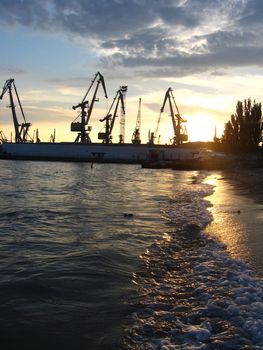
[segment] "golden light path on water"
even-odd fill
[[[262,212],[263,206],[254,202],[253,199],[249,198],[245,195],[239,194],[235,191],[235,187],[219,173],[215,173],[207,177],[205,182],[214,186],[214,191],[212,195],[206,198],[212,205],[209,210],[213,216],[213,220],[206,229],[207,233],[215,237],[225,244],[228,252],[236,258],[244,260],[254,267],[259,273],[263,273],[262,260],[260,252],[262,245],[262,239],[260,235],[263,219]]]
[[[140,304],[140,310],[137,310],[132,327],[125,338],[125,349],[202,349],[206,350],[217,349],[248,349],[255,350],[262,346],[262,279],[254,277],[253,272],[243,260],[252,261],[253,255],[258,256],[252,243],[260,230],[261,222],[250,231],[251,219],[258,222],[252,214],[257,213],[257,205],[244,196],[245,192],[237,192],[237,186],[233,187],[233,173],[224,174],[203,171],[193,173],[186,181],[177,186],[175,195],[171,194],[169,202],[162,205],[161,212],[171,228],[170,236],[154,243],[141,255],[142,265],[141,269],[132,275],[132,279],[140,291],[135,300],[136,305]],[[215,220],[204,233],[204,229],[212,217],[207,209],[211,202],[210,212]],[[259,257],[258,266],[262,265]]]

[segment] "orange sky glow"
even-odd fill
[[[182,0],[166,1],[132,0],[128,2],[116,0],[100,2],[93,0],[79,3],[77,8],[74,1],[66,0],[62,3],[51,0],[45,2],[25,1],[13,1],[2,3],[0,18],[0,49],[1,53],[0,72],[0,87],[8,78],[14,78],[25,113],[28,122],[32,122],[31,135],[38,129],[41,141],[48,141],[51,133],[56,129],[56,141],[74,141],[76,135],[70,131],[70,123],[78,116],[72,107],[81,101],[97,71],[104,76],[109,98],[105,101],[101,88],[98,93],[99,102],[96,103],[90,122],[92,129],[90,136],[93,142],[98,142],[97,135],[104,125],[98,120],[105,116],[115,94],[121,85],[127,85],[125,142],[130,142],[135,128],[139,97],[142,99],[141,124],[141,134],[142,142],[147,142],[149,131],[154,132],[166,90],[172,87],[176,102],[183,118],[187,120],[186,125],[190,141],[212,141],[216,130],[219,138],[222,134],[224,125],[235,111],[237,101],[249,98],[262,103],[262,78],[263,74],[262,59],[263,50],[262,39],[263,32],[260,14],[263,8],[259,0],[231,0],[214,1]],[[0,128],[9,139],[13,130],[11,111],[6,107],[9,103],[7,95],[0,103]],[[159,133],[161,143],[169,143],[174,134],[167,106],[162,116]],[[118,142],[119,128],[119,120],[116,120],[113,135],[113,142]]]

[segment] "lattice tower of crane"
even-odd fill
[[[122,107],[120,111],[120,128],[119,139],[119,143],[124,143],[125,141],[125,111]],[[125,105],[126,96],[127,88],[129,87],[125,86],[121,86],[120,89],[121,92],[123,96],[124,104]]]
[[[134,144],[140,144],[141,142],[140,134],[141,122],[141,98],[139,98],[139,103],[137,116],[135,129],[133,133],[132,142]]]

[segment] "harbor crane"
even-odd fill
[[[141,98],[139,98],[139,103],[137,117],[136,122],[136,126],[134,132],[133,131],[132,142],[134,144],[141,144],[140,132],[141,122]]]
[[[10,104],[9,108],[10,107],[12,111],[13,122],[15,131],[15,142],[18,143],[23,143],[27,142],[28,133],[29,127],[32,125],[26,121],[25,116],[19,97],[15,84],[14,79],[8,79],[6,81],[1,94],[0,96],[0,100],[2,100],[6,92],[10,93],[9,94]],[[18,121],[14,99],[12,89],[14,89],[16,98],[22,115],[23,121],[21,124]]]
[[[92,113],[95,102],[98,102],[98,99],[96,98],[99,86],[102,85],[106,99],[108,97],[107,94],[104,78],[98,71],[92,81],[90,86],[85,95],[80,103],[72,107],[74,111],[80,107],[81,111],[77,118],[71,123],[71,131],[78,132],[75,142],[87,143],[91,143],[89,135],[91,128],[89,125],[90,118]],[[86,99],[91,90],[94,85],[95,87],[93,96],[90,102]],[[80,117],[82,122],[76,122],[75,120]]]
[[[120,87],[115,96],[109,110],[107,114],[104,118],[100,119],[101,122],[106,122],[105,128],[105,132],[99,132],[98,135],[98,139],[103,140],[103,143],[108,144],[112,142],[112,133],[116,117],[118,117],[117,113],[118,111],[119,106],[120,104],[121,112],[124,116],[125,114],[125,109],[124,102],[123,91],[122,87]],[[112,114],[112,112],[113,108],[114,110]]]
[[[167,100],[169,103],[170,115],[172,119],[174,134],[172,141],[173,146],[174,145],[180,145],[184,142],[188,140],[188,136],[187,133],[186,128],[181,125],[186,122],[181,116],[177,105],[171,88],[169,88],[166,92],[162,106],[160,112],[155,132],[155,138],[158,138],[158,132],[161,116],[164,110]],[[175,112],[174,110],[175,107]]]
[[[49,142],[54,143],[55,143],[56,135],[56,130],[54,127],[54,131],[52,135],[52,132],[49,139]]]

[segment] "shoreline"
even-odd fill
[[[263,277],[263,259],[262,255],[263,243],[262,227],[263,221],[263,189],[260,187],[263,181],[263,169],[253,169],[246,170],[242,170],[214,172],[210,176],[215,185],[213,194],[206,198],[212,203],[211,211],[213,216],[213,220],[206,229],[206,233],[216,238],[221,242],[226,245],[226,249],[231,255],[240,260],[244,260],[254,271],[258,275]]]
[[[185,159],[169,161],[154,161],[156,162],[148,161],[142,162],[142,167],[156,169],[167,168],[175,170],[208,170],[214,171],[218,170],[233,171],[240,170],[259,169],[263,169],[263,158],[260,156],[250,156],[244,155],[243,157],[239,156],[227,155],[222,156],[217,156],[205,157],[190,159]]]
[[[232,172],[226,171],[225,173],[224,171],[225,179],[233,184],[235,189],[238,193],[242,192],[242,195],[246,195],[253,199],[256,203],[263,204],[263,186],[262,188],[263,180],[263,168],[251,168],[249,169],[239,169]]]

